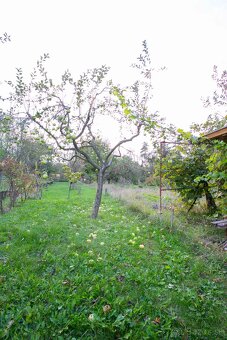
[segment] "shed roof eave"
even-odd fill
[[[218,139],[223,140],[227,142],[227,126],[226,126],[222,128],[214,131],[203,136],[209,139]]]

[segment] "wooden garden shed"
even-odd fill
[[[225,126],[224,127],[214,131],[205,135],[206,138],[211,139],[224,140],[222,141],[227,142],[227,125]]]

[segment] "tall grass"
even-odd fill
[[[149,187],[129,186],[125,186],[113,184],[105,184],[104,189],[105,187],[105,192],[109,193],[113,197],[119,199],[123,201],[132,208],[139,209],[140,211],[150,215],[153,215],[159,213],[159,202],[160,204],[159,187]],[[177,197],[171,192],[165,191],[162,195],[162,200],[163,212],[171,209],[174,205]]]
[[[202,201],[195,207],[191,213],[187,213],[187,208],[185,207],[176,193],[172,191],[164,191],[162,194],[162,210],[160,215],[160,196],[158,187],[151,187],[127,186],[112,184],[105,184],[105,192],[119,200],[133,211],[141,212],[154,221],[159,221],[164,225],[169,228],[169,230],[181,233],[185,242],[194,242],[203,244],[219,251],[220,250],[219,245],[225,238],[225,230],[215,229],[211,222],[215,217],[206,215],[205,210],[204,202]]]

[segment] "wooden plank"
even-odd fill
[[[214,227],[219,228],[226,228],[227,231],[227,224],[215,224]]]
[[[227,225],[227,219],[223,219],[225,220],[221,220],[210,222],[213,224],[226,223]]]
[[[210,222],[213,224],[220,226],[227,226],[227,219],[225,220],[216,221]]]

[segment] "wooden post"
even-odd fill
[[[3,192],[0,192],[0,209],[2,215],[3,213]]]

